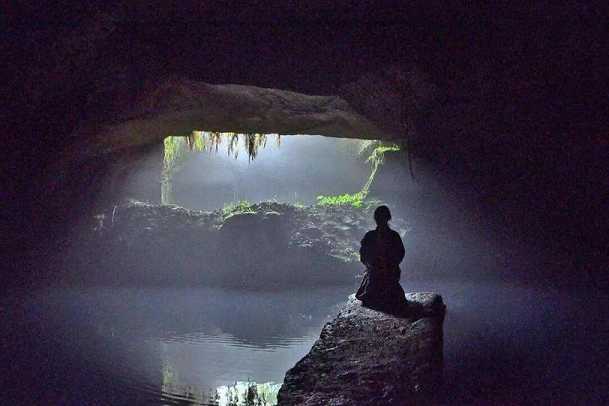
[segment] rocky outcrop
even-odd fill
[[[367,138],[380,139],[388,136],[372,122],[358,113],[344,100],[337,96],[313,96],[284,90],[238,85],[215,85],[184,79],[170,79],[147,85],[135,98],[135,102],[130,102],[121,115],[114,117],[112,121],[86,122],[71,135],[77,139],[77,145],[70,148],[81,157],[94,156],[129,147],[139,147],[160,142],[168,135],[187,135],[195,130],[253,133],[307,134],[351,138]]]
[[[402,318],[366,308],[352,295],[336,318],[324,326],[320,336],[308,354],[286,373],[285,379],[278,395],[278,405],[307,405],[408,405],[432,400],[441,382],[443,355],[443,321],[445,309],[441,296],[433,293],[409,293],[405,296],[411,304],[411,315],[407,318]]]
[[[61,252],[62,263],[69,273],[63,279],[88,283],[118,284],[187,285],[208,285],[250,289],[273,289],[294,286],[309,286],[353,284],[361,267],[358,256],[359,242],[364,233],[372,227],[372,208],[309,206],[297,207],[292,205],[269,202],[231,207],[211,212],[185,209],[175,205],[154,205],[131,200],[96,216],[96,222],[88,229],[76,233],[77,238],[69,244],[68,252]],[[394,219],[394,226],[403,236],[406,231],[404,220]]]

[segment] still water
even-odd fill
[[[336,288],[288,291],[279,293],[251,293],[213,289],[144,289],[122,288],[54,289],[6,296],[1,300],[2,328],[2,397],[12,404],[63,404],[86,405],[158,404],[165,405],[209,404],[238,381],[262,383],[268,389],[281,382],[286,371],[310,349],[324,323],[336,314],[338,306],[356,286]],[[445,403],[453,404],[576,402],[602,403],[607,401],[605,367],[607,360],[607,313],[602,300],[582,293],[578,294],[499,283],[403,282],[407,291],[436,291],[442,294],[448,307],[445,329]]]

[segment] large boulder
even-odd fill
[[[411,317],[403,318],[366,308],[352,294],[335,319],[325,325],[320,336],[308,354],[287,372],[278,396],[278,405],[408,405],[432,400],[442,380],[443,350],[443,323],[445,308],[441,296],[433,293],[409,293],[405,296],[411,304]]]

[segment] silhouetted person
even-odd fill
[[[389,228],[388,221],[392,218],[389,208],[383,205],[378,207],[374,213],[374,218],[377,224],[377,228],[367,232],[361,242],[360,259],[367,269],[361,285],[356,294],[356,298],[362,301],[364,306],[396,314],[404,314],[407,309],[407,303],[404,292],[399,282],[401,273],[399,266],[405,254],[405,250],[400,235],[395,231]]]

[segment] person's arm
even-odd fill
[[[365,266],[369,267],[369,263],[368,265],[370,253],[369,252],[370,249],[369,244],[369,234],[367,233],[361,241],[361,246],[359,251],[360,255],[360,260]]]
[[[395,232],[395,255],[396,264],[399,265],[402,261],[405,255],[405,249],[401,238],[399,234],[400,233]]]

